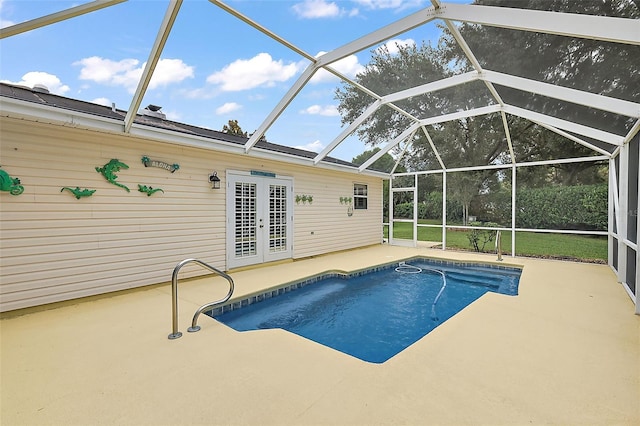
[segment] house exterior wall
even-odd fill
[[[11,177],[20,179],[25,191],[17,197],[5,191],[0,192],[0,312],[170,281],[174,265],[187,258],[196,258],[221,269],[227,269],[225,243],[226,221],[225,192],[225,170],[262,170],[293,178],[295,194],[313,195],[313,203],[294,203],[294,238],[293,259],[381,243],[382,181],[376,177],[221,152],[210,150],[153,141],[120,134],[104,133],[3,117],[0,121],[0,165]],[[354,210],[352,217],[347,215],[347,205],[340,202],[340,197],[353,197],[353,183],[366,183],[369,189],[368,210]],[[129,186],[130,192],[108,182],[97,170],[112,159],[118,159],[130,167],[117,172],[117,182]],[[161,168],[143,166],[142,156],[170,164],[179,163],[179,169],[173,173]],[[63,187],[96,189],[92,196],[78,199]],[[189,264],[181,270],[180,277],[194,276],[207,272]],[[207,178],[214,169],[222,181],[220,190],[213,190]],[[149,196],[138,191],[138,184],[164,190]]]

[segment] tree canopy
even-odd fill
[[[228,125],[224,125],[222,131],[222,132],[237,136],[246,137],[248,136],[247,132],[242,130],[242,129],[238,123],[238,120],[229,120]]]
[[[387,172],[391,172],[395,165],[396,161],[391,155],[387,153],[374,162],[370,167],[370,169],[378,171]],[[368,150],[360,154],[352,159],[352,163],[356,165],[361,165],[365,163],[368,159],[372,157],[380,151],[380,147],[377,147],[372,150]],[[395,171],[401,173],[406,171],[403,165],[399,165]]]
[[[627,68],[633,60],[628,54],[640,49],[604,42],[464,23],[457,27],[483,68],[540,81],[638,102],[640,97],[640,72]],[[355,80],[382,96],[472,70],[470,62],[448,29],[444,28],[436,47],[426,43],[398,47],[396,54],[383,47],[374,51],[371,61]],[[501,115],[496,113],[433,125],[427,129],[446,168],[512,163]],[[520,162],[600,155],[596,151],[572,141],[523,118],[506,115],[516,161]],[[619,134],[633,124],[628,118],[496,85],[498,93],[507,103]],[[480,80],[400,101],[395,104],[414,117],[421,119],[497,103],[488,89]],[[534,0],[476,0],[475,4],[549,10],[564,12],[638,18],[640,14],[635,4],[624,0],[575,2],[556,0],[541,2]],[[520,184],[536,186],[551,184],[590,184],[602,181],[601,165],[591,162],[554,165],[552,174],[545,168],[523,167]],[[411,119],[389,106],[381,107],[357,129],[358,137],[373,146],[393,140],[412,123]],[[423,131],[418,131],[411,140],[412,146],[404,160],[407,170],[442,169]],[[375,100],[355,87],[344,85],[336,94],[343,123],[351,123]],[[496,172],[483,173],[476,186],[479,191],[488,185]],[[594,146],[611,151],[611,147],[596,140],[586,140]]]

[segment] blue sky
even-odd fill
[[[206,0],[184,0],[142,105],[159,104],[169,119],[204,127],[219,130],[232,119],[238,120],[242,129],[251,133],[256,130],[307,66],[308,61],[293,51],[247,25]],[[98,11],[5,39],[0,41],[0,81],[29,86],[39,83],[47,86],[51,92],[73,98],[128,109],[142,71],[169,3],[168,0],[131,0]],[[226,4],[313,56],[332,50],[431,4],[427,1],[377,0],[333,1],[328,0],[264,1],[227,0]],[[334,94],[341,82],[326,73],[316,75],[265,134],[270,142],[312,150],[318,152],[340,134],[341,126]],[[0,20],[3,27],[32,19],[83,3],[79,1],[0,0]],[[392,49],[396,43],[420,43],[424,40],[438,41],[439,29],[432,22],[387,42]],[[335,63],[334,67],[352,79],[370,60],[373,47]],[[332,152],[332,156],[349,160],[368,148],[352,136]]]

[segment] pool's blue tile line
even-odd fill
[[[521,269],[516,267],[474,262],[460,262],[428,258],[417,256],[408,259],[397,261],[387,264],[379,265],[350,273],[329,272],[290,283],[286,284],[279,288],[268,290],[262,293],[256,295],[252,295],[238,301],[231,302],[213,309],[206,314],[214,317],[230,311],[238,309],[292,291],[299,289],[307,285],[312,284],[324,279],[335,278],[346,279],[389,269],[394,268],[401,262],[421,261],[435,265],[450,266],[458,266],[471,267],[478,266],[501,270],[516,271]]]

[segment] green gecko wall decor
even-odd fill
[[[19,178],[13,178],[5,171],[0,169],[0,191],[6,191],[13,195],[21,195],[24,191],[24,187],[19,183],[21,183]]]
[[[164,193],[164,191],[162,189],[158,188],[153,188],[149,186],[138,184],[138,188],[139,192],[146,193],[148,197],[149,196],[150,196],[156,192],[160,192]]]
[[[115,181],[118,177],[115,173],[120,171],[122,169],[128,169],[129,167],[126,163],[121,162],[117,159],[112,159],[106,164],[102,167],[95,167],[96,171],[102,174],[108,182],[125,189],[128,193],[131,190],[126,186]]]
[[[62,192],[65,190],[71,191],[70,192],[77,198],[75,199],[79,199],[83,197],[88,197],[94,195],[92,194],[96,192],[96,190],[84,189],[80,189],[78,186],[74,189],[67,187],[63,187],[60,192]]]

